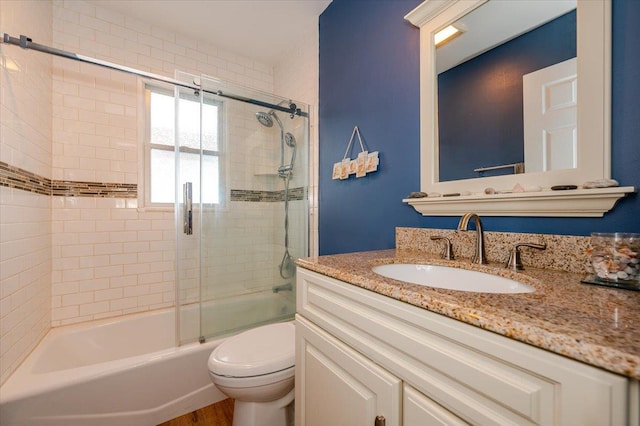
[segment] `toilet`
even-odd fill
[[[288,421],[287,408],[294,398],[295,340],[295,328],[292,321],[261,326],[241,333],[227,339],[213,350],[208,361],[208,368],[211,379],[218,389],[228,396],[235,399],[233,426],[286,426]]]

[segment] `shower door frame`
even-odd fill
[[[194,197],[193,202],[194,233],[193,237],[197,238],[198,266],[197,280],[198,294],[197,306],[199,311],[198,320],[198,340],[203,344],[208,338],[219,336],[218,330],[207,331],[207,322],[204,317],[203,303],[211,301],[203,295],[204,282],[203,277],[203,270],[206,266],[204,261],[203,226],[205,215],[225,214],[231,200],[227,199],[232,188],[220,185],[220,204],[212,206],[203,205],[202,200]],[[181,223],[183,215],[183,206],[180,202],[180,196],[182,191],[180,167],[180,141],[178,120],[180,115],[178,103],[176,96],[176,148],[176,201],[175,208],[176,232],[176,287],[175,291],[176,327],[176,343],[180,345],[196,340],[190,332],[187,339],[183,338],[184,326],[181,322],[184,306],[195,305],[193,301],[184,302],[181,296],[181,276],[183,272],[181,259],[184,239]],[[304,149],[299,155],[302,177],[303,196],[301,200],[304,204],[302,211],[297,212],[303,216],[300,220],[299,235],[300,256],[304,257],[309,255],[310,213],[308,192],[309,188],[309,125],[308,115],[289,100],[290,105],[295,105],[300,114],[291,114],[292,118],[301,118],[305,121],[296,124],[302,133]],[[228,175],[233,171],[228,169],[227,160],[223,161],[223,156],[232,155],[225,150],[229,136],[227,118],[229,105],[222,101],[220,120],[218,124],[219,148],[223,153],[218,156],[220,182],[230,182]],[[204,183],[202,175],[202,137],[203,115],[202,110],[205,103],[205,95],[213,91],[202,89],[196,93],[200,100],[200,167],[199,186],[202,190]],[[208,77],[200,75],[199,87],[203,87],[208,79],[217,84],[226,84]],[[185,87],[176,87],[175,94],[184,93]],[[267,102],[248,102],[255,105],[274,105]],[[295,298],[293,298],[290,318],[295,312]],[[291,284],[292,295],[295,288],[294,278],[288,280]],[[242,97],[233,97],[230,101],[247,99]],[[222,334],[237,331],[233,328],[222,332]],[[279,96],[271,94],[263,94],[272,98]],[[254,89],[246,89],[256,93]],[[280,178],[276,178],[279,186]],[[291,233],[297,233],[295,228]],[[215,223],[212,228],[219,226]]]

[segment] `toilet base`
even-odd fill
[[[293,389],[283,397],[275,401],[267,402],[251,402],[235,400],[234,407],[233,426],[286,426],[292,423],[288,418],[289,406],[294,399],[295,392]]]

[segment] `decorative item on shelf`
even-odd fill
[[[519,183],[516,183],[514,187],[512,188],[511,193],[515,193],[534,192],[538,192],[542,191],[542,187],[535,185],[530,185],[524,186]]]
[[[486,187],[488,188],[485,188],[484,192],[486,195],[503,194],[510,194],[514,192],[514,191],[510,189],[508,190],[497,190],[491,187]]]
[[[465,196],[469,196],[473,194],[469,191],[461,191],[463,192],[458,192],[452,193],[442,194],[442,197],[450,197]]]
[[[537,185],[526,185],[528,186],[524,186],[524,192],[540,192],[542,191],[542,187]]]
[[[551,190],[556,191],[573,190],[577,189],[577,186],[575,185],[568,184],[566,185],[556,185],[551,187]]]
[[[423,192],[412,192],[406,197],[409,198],[423,198],[428,197],[428,194]]]
[[[358,126],[355,126],[348,143],[343,159],[333,165],[332,179],[336,180],[337,179],[344,180],[349,178],[349,176],[354,174],[357,178],[366,176],[366,174],[377,171],[379,163],[379,159],[378,152],[369,152],[365,150]],[[357,135],[361,150],[356,159],[352,160],[349,156],[352,146],[354,138]]]
[[[619,186],[619,184],[616,180],[612,179],[598,179],[600,180],[589,181],[584,183],[582,186],[585,189],[591,189],[600,188],[615,187]]]
[[[524,193],[525,191],[524,187],[519,183],[516,183],[512,189],[512,192],[515,193]]]

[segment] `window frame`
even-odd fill
[[[175,195],[173,202],[151,202],[151,150],[158,150],[175,153],[175,143],[171,145],[153,143],[151,139],[151,94],[156,93],[171,97],[175,100],[175,92],[173,88],[157,84],[144,83],[142,88],[144,95],[145,117],[144,121],[145,127],[143,147],[144,163],[144,196],[141,201],[145,207],[166,209],[173,208],[175,201]],[[225,102],[204,95],[202,99],[203,103],[217,107],[217,133],[218,137],[217,150],[200,149],[183,146],[179,148],[180,153],[193,154],[203,156],[214,157],[218,158],[218,203],[201,203],[202,208],[215,208],[224,206],[226,202],[224,191],[224,161],[225,156],[224,141],[224,128],[223,123]],[[180,98],[200,104],[201,100],[199,95],[190,95],[180,91]],[[202,172],[198,186],[202,187]],[[200,204],[200,200],[194,200],[194,203]],[[174,109],[174,121],[175,119],[175,107]],[[199,167],[202,168],[202,160]]]

